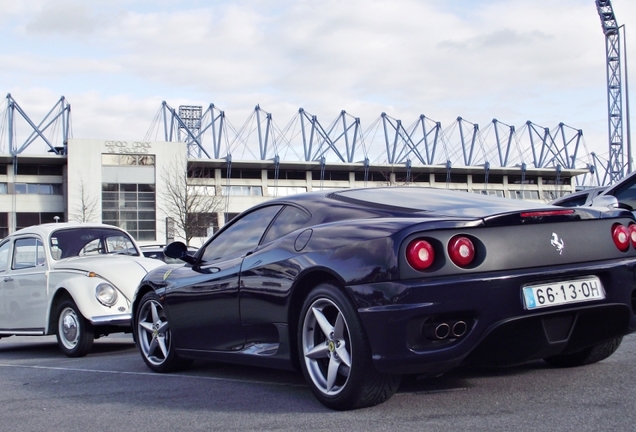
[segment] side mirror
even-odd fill
[[[601,207],[611,209],[619,208],[619,204],[618,200],[615,196],[609,195],[600,195],[595,198],[591,201],[590,206],[595,207]]]
[[[182,242],[172,242],[164,247],[164,255],[171,258],[179,259],[188,263],[192,264],[196,261],[192,256],[188,255],[188,249],[186,245]]]

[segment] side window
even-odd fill
[[[13,265],[13,269],[22,269],[45,265],[45,257],[43,244],[39,239],[33,238],[23,238],[15,241],[14,246]]]
[[[7,268],[9,260],[10,242],[11,241],[6,242],[0,246],[0,273],[5,272]]]
[[[621,186],[619,189],[618,189],[612,193],[617,199],[621,203],[629,205],[632,209],[636,208],[636,183],[631,182]]]
[[[252,212],[233,222],[231,226],[216,237],[206,246],[201,259],[206,262],[210,262],[225,256],[229,256],[249,251],[257,246],[265,231],[276,215],[283,206],[277,205],[262,208]]]
[[[265,237],[263,242],[266,243],[270,242],[282,237],[287,234],[305,226],[309,221],[311,217],[308,213],[301,209],[293,206],[286,206],[275,219],[274,222],[269,229]]]

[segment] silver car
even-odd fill
[[[146,273],[162,264],[159,260],[143,257],[136,243],[125,231],[113,226],[98,224],[56,223],[29,227],[19,230],[0,241],[0,338],[13,335],[56,335],[59,347],[68,357],[78,357],[86,355],[91,349],[95,338],[117,332],[129,332],[131,321],[131,300],[137,285]]]

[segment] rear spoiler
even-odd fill
[[[574,207],[570,208],[554,207],[539,208],[527,210],[504,213],[491,216],[484,218],[484,222],[485,226],[519,225],[580,220],[602,219],[615,218],[629,218],[634,220],[634,215],[628,210],[615,207],[605,207],[595,206],[593,207]]]

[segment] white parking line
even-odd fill
[[[246,380],[204,376],[197,376],[177,374],[165,374],[149,372],[139,372],[113,371],[86,369],[59,367],[24,365],[2,364],[0,362],[0,367],[9,368],[18,368],[33,369],[50,370],[76,372],[85,372],[111,374],[130,375],[162,377],[172,377],[207,380],[240,383],[295,387],[306,387],[306,384],[300,384],[273,382],[269,382],[252,380]]]

